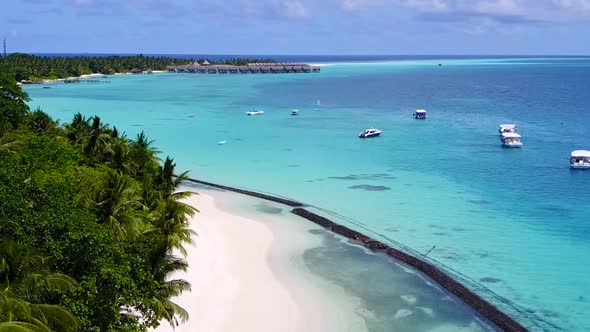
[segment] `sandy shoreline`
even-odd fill
[[[78,76],[73,76],[65,78],[53,79],[47,79],[39,81],[32,82],[17,82],[18,85],[22,85],[24,84],[28,85],[33,84],[51,84],[58,83],[63,81],[74,80],[98,78],[105,76],[110,76],[109,74],[97,73],[90,74],[85,74]],[[158,73],[165,73],[165,70],[153,70],[151,73],[157,74]],[[128,75],[133,73],[127,72],[125,73],[116,73],[111,75]],[[141,74],[150,74],[145,72]]]
[[[186,245],[189,271],[177,274],[172,278],[183,278],[191,283],[192,289],[173,300],[187,310],[191,316],[188,321],[174,329],[166,322],[156,329],[157,332],[179,331],[244,332],[252,331],[323,332],[367,332],[364,319],[356,313],[360,305],[358,298],[350,296],[341,288],[311,273],[303,263],[303,254],[309,248],[319,245],[318,241],[309,237],[306,231],[315,225],[297,221],[290,226],[284,216],[280,216],[281,223],[274,225],[271,217],[239,212],[230,205],[245,198],[238,195],[199,190],[200,195],[191,196],[187,201],[201,211],[189,220],[191,227],[198,235],[194,237],[195,246]]]
[[[173,330],[165,321],[156,331],[293,331],[301,318],[299,309],[286,287],[281,284],[269,268],[267,257],[273,241],[273,236],[270,230],[261,223],[225,212],[217,208],[213,196],[203,195],[195,195],[188,199],[188,203],[199,208],[200,212],[190,220],[191,228],[198,233],[194,246],[187,246],[189,271],[177,275],[191,282],[192,290],[178,298],[176,302],[186,309],[192,317],[188,321]]]

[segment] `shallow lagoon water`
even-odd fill
[[[193,191],[213,196],[218,207],[232,214],[237,214],[262,222],[272,230],[275,240],[269,260],[274,273],[290,288],[295,299],[308,315],[317,315],[324,324],[320,331],[380,332],[393,331],[447,332],[455,331],[470,332],[490,332],[498,330],[453,295],[422,274],[382,254],[376,254],[291,213],[291,207],[221,190],[189,184]],[[311,307],[318,311],[310,314]],[[327,306],[334,308],[326,311]]]
[[[424,254],[434,246],[428,257],[469,280],[481,292],[534,330],[590,331],[590,278],[590,248],[590,221],[588,217],[590,172],[569,170],[568,153],[576,149],[590,149],[590,59],[532,59],[442,60],[328,64],[319,74],[251,75],[203,75],[179,74],[125,75],[108,78],[110,84],[62,84],[50,89],[28,87],[33,107],[41,106],[50,114],[67,122],[75,112],[97,115],[133,136],[144,129],[162,151],[174,156],[180,168],[192,170],[191,177],[279,194],[315,205],[331,216],[346,216],[338,221]],[[515,122],[522,133],[525,146],[521,149],[503,149],[498,142],[497,124]],[[368,140],[357,139],[358,132],[372,125],[385,131],[381,137]],[[427,108],[430,116],[424,122],[410,118],[416,108]],[[265,110],[264,116],[247,117],[244,112],[259,107]],[[289,116],[293,107],[302,110],[298,117]],[[318,98],[323,108],[314,110]]]

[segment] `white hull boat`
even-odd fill
[[[520,135],[516,133],[502,133],[501,137],[501,141],[503,145],[503,146],[511,148],[519,148],[523,146],[522,139],[521,135]]]
[[[590,151],[584,150],[576,150],[571,153],[570,158],[570,164],[573,169],[590,169]]]
[[[381,130],[374,128],[369,128],[364,130],[359,134],[359,138],[370,138],[379,136],[382,132]]]
[[[422,120],[427,118],[427,114],[426,110],[422,109],[419,109],[418,111],[417,109],[413,115],[413,117],[416,119],[420,119]]]
[[[499,130],[500,135],[504,133],[516,133],[516,126],[513,124],[500,124],[499,127],[498,132]]]
[[[259,109],[255,110],[246,112],[246,114],[250,116],[253,115],[263,115],[264,113],[265,112]]]

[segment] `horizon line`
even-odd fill
[[[65,54],[82,55],[86,54],[93,55],[156,55],[171,56],[175,55],[190,56],[197,56],[201,55],[210,56],[310,56],[353,57],[351,56],[358,57],[369,56],[373,57],[378,56],[383,57],[392,56],[449,56],[492,57],[590,57],[590,54],[470,54],[466,53],[462,54],[440,53],[442,54],[431,53],[427,54],[423,53],[413,54],[409,53],[399,54],[280,54],[276,53],[272,54],[236,53],[155,53],[133,52],[38,52],[17,51],[13,52],[7,52],[7,55],[16,54],[42,55],[46,54],[50,55],[55,54]]]

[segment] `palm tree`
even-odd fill
[[[57,331],[62,332],[77,331],[79,327],[79,323],[76,317],[71,314],[67,309],[59,305],[41,304],[31,303],[21,299],[11,296],[7,291],[0,291],[0,331],[3,332],[20,332]]]
[[[13,241],[5,240],[0,243],[0,331],[74,331],[78,329],[79,324],[76,318],[64,307],[54,304],[44,303],[49,299],[54,298],[58,293],[72,290],[76,284],[75,280],[63,274],[51,272],[49,268],[50,260],[29,247],[24,246]]]
[[[156,155],[160,152],[152,146],[154,141],[148,140],[143,131],[137,136],[136,141],[132,142],[129,154],[130,162],[130,174],[139,180],[145,176],[150,176],[154,174],[157,168],[157,160]]]
[[[113,168],[119,171],[120,174],[124,174],[125,170],[128,168],[129,150],[127,142],[119,138],[114,141],[112,145],[112,154],[110,158],[110,163]]]
[[[181,192],[177,191],[181,184],[188,179],[188,170],[178,175],[174,175],[174,172],[176,164],[174,163],[172,158],[167,157],[163,165],[159,167],[156,178],[154,180],[156,188],[160,191],[163,199],[173,198],[174,200],[184,199],[195,193],[189,191]]]
[[[98,191],[96,198],[91,202],[96,212],[100,222],[106,225],[117,238],[121,239],[127,236],[131,236],[136,234],[140,225],[140,220],[136,213],[136,209],[141,206],[140,202],[140,198],[130,178],[115,172],[111,172],[108,177],[105,187]]]
[[[199,210],[189,205],[175,200],[169,199],[167,200],[161,200],[159,205],[153,213],[152,226],[147,229],[143,234],[156,234],[161,245],[169,252],[175,249],[180,251],[182,255],[186,257],[187,252],[183,245],[186,244],[193,244],[192,236],[196,234],[190,227],[187,221],[188,216],[191,216]]]
[[[0,153],[8,153],[13,154],[20,150],[21,146],[21,142],[14,136],[9,134],[5,134],[1,136],[0,137]]]
[[[86,140],[90,133],[90,126],[87,119],[80,113],[76,113],[71,123],[66,126],[68,139],[76,144],[82,144]]]
[[[39,108],[37,108],[34,112],[30,113],[28,117],[29,117],[28,123],[33,132],[39,135],[53,135],[58,127],[58,124],[48,115]]]
[[[180,279],[170,279],[175,272],[180,271],[186,271],[188,267],[187,262],[182,259],[167,253],[165,247],[159,247],[154,250],[150,259],[153,277],[159,284],[159,286],[153,295],[150,308],[154,313],[158,320],[164,319],[168,321],[172,327],[178,326],[180,322],[184,322],[190,317],[187,311],[171,300],[171,298],[177,296],[186,291],[190,291],[191,286],[186,280]]]
[[[110,144],[110,135],[105,131],[109,128],[101,123],[100,117],[96,116],[92,120],[92,125],[90,129],[90,135],[88,141],[84,150],[85,154],[90,158],[95,158],[99,160],[103,160],[105,155],[107,155],[112,152]]]

